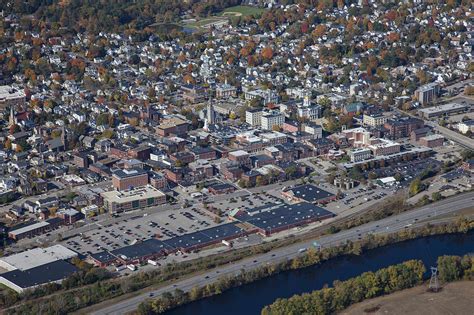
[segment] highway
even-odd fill
[[[436,123],[429,122],[425,122],[435,128],[438,132],[442,134],[447,138],[453,141],[458,143],[463,146],[472,150],[474,150],[474,141],[471,139],[457,132],[451,130],[445,127],[441,126]]]
[[[170,292],[176,289],[180,289],[187,292],[196,286],[202,286],[215,281],[220,277],[224,275],[234,275],[240,273],[240,270],[244,269],[248,270],[263,265],[283,261],[303,254],[298,251],[302,248],[310,248],[315,240],[324,248],[334,246],[350,240],[356,241],[370,234],[381,234],[397,232],[408,227],[412,228],[426,224],[427,221],[439,221],[439,217],[454,213],[460,210],[473,207],[474,199],[474,191],[459,195],[419,208],[377,221],[372,222],[347,230],[334,234],[324,236],[320,238],[276,249],[267,253],[253,256],[233,263],[215,268],[202,275],[197,275],[174,283],[113,304],[91,313],[96,315],[103,314],[125,314],[134,311],[140,303],[147,299],[151,296],[156,297],[166,292]]]

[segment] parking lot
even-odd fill
[[[217,201],[211,205],[218,209],[220,209],[224,214],[233,209],[238,208],[245,210],[248,210],[257,207],[283,202],[282,199],[270,194],[264,193],[252,193],[254,194],[238,197],[231,197],[224,200]]]
[[[98,227],[93,230],[63,241],[62,244],[67,247],[83,254],[99,252],[105,250],[113,250],[151,238],[166,239],[193,232],[205,229],[217,225],[210,217],[206,216],[198,209],[189,207],[185,209],[164,211],[152,214],[145,214],[137,213],[137,215],[130,218],[103,226],[97,223]]]
[[[387,177],[394,176],[398,174],[402,177],[401,186],[408,186],[412,180],[419,176],[426,170],[429,168],[434,171],[437,171],[442,165],[442,163],[434,159],[430,158],[425,160],[419,160],[406,162],[402,162],[386,167],[373,170],[365,171],[364,174],[367,177],[369,173],[374,172],[377,174],[377,178],[382,178]]]

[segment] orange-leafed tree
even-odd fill
[[[268,47],[263,48],[261,54],[262,58],[266,60],[269,60],[273,58],[273,50],[270,46],[266,46]]]

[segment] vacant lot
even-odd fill
[[[427,292],[427,285],[405,290],[386,296],[373,299],[356,304],[341,313],[349,315],[364,314],[406,314],[429,315],[462,314],[472,314],[474,307],[474,281],[463,281],[448,284],[444,286],[441,292],[435,293]]]
[[[255,7],[247,6],[236,6],[225,9],[222,15],[227,16],[250,16],[259,15],[264,12],[264,9]]]

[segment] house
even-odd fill
[[[344,105],[342,111],[344,114],[353,116],[354,115],[358,114],[356,113],[361,113],[364,109],[366,105],[365,104],[360,102],[355,102],[357,103],[352,103]]]

